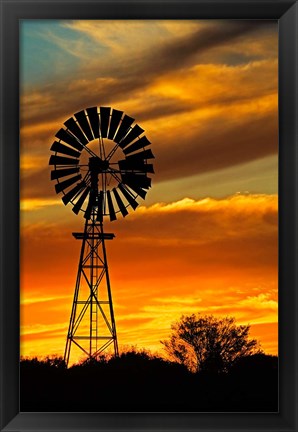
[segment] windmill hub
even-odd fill
[[[99,157],[90,157],[89,160],[89,168],[92,174],[93,173],[101,173],[107,171],[109,167],[109,163],[107,160],[103,160]]]

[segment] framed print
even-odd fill
[[[1,175],[1,430],[206,430],[297,431],[297,365],[297,260],[296,197],[297,93],[297,1],[182,2],[76,1],[1,1],[2,54]]]

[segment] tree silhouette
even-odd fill
[[[250,325],[236,325],[235,318],[231,317],[217,318],[212,315],[201,316],[200,314],[193,314],[189,316],[183,316],[171,326],[172,332],[169,340],[161,341],[170,359],[186,366],[190,370],[194,372],[200,372],[215,373],[228,372],[233,365],[241,358],[262,352],[259,347],[259,343],[254,339],[249,339],[249,335]]]

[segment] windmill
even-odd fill
[[[151,179],[147,174],[154,173],[153,165],[146,161],[154,158],[149,141],[138,124],[134,124],[135,119],[118,110],[107,107],[90,107],[75,113],[55,135],[57,139],[49,149],[53,152],[48,163],[54,168],[51,172],[51,179],[56,181],[55,189],[57,194],[62,193],[62,200],[65,205],[70,204],[75,215],[81,214],[85,217],[84,232],[73,232],[74,238],[82,242],[65,350],[64,359],[68,366],[72,345],[80,349],[87,358],[96,358],[112,344],[114,355],[118,357],[118,346],[110,280],[107,260],[106,241],[114,239],[115,235],[104,231],[104,219],[115,220],[119,217],[126,217],[129,208],[136,209],[138,205],[138,197],[145,199],[147,191],[151,186]]]

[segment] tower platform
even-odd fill
[[[112,240],[115,236],[115,234],[111,233],[90,232],[87,233],[79,232],[75,232],[71,234],[75,237],[75,239],[83,240],[84,239],[93,239],[108,240]]]

